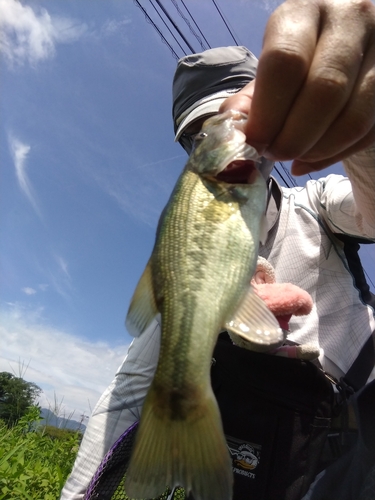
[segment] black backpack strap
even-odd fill
[[[360,247],[359,243],[370,243],[368,240],[356,239],[352,237],[340,234],[334,235],[344,243],[344,251],[347,261],[349,269],[353,276],[355,285],[359,291],[360,297],[363,302],[375,309],[375,295],[371,292],[368,284],[366,280],[361,261],[358,252]],[[346,386],[350,387],[357,391],[365,385],[372,370],[375,364],[375,333],[374,331],[363,346],[358,356],[342,380],[343,389]]]
[[[373,308],[375,311],[375,296],[371,291],[366,279],[361,261],[358,252],[360,248],[360,244],[375,244],[371,241],[340,234],[336,234],[334,235],[344,243],[344,251],[347,261],[349,269],[353,276],[355,283],[355,285],[359,291],[362,301]]]
[[[362,348],[359,354],[355,360],[345,376],[343,377],[342,381],[352,388],[357,391],[363,387],[366,383],[371,372],[374,367],[375,361],[375,356],[374,333],[369,337],[367,341]]]

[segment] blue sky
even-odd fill
[[[1,335],[0,369],[17,373],[22,369],[26,378],[43,388],[42,405],[53,405],[55,396],[67,413],[88,414],[124,357],[131,338],[125,330],[124,321],[129,301],[151,251],[159,215],[186,160],[186,154],[173,140],[171,113],[171,83],[176,63],[169,49],[131,0],[63,0],[18,2],[14,0],[0,0],[1,57],[0,200],[0,249],[2,282],[0,291]],[[279,1],[252,1],[252,12],[247,1],[232,0],[230,4],[218,1],[238,40],[259,56],[264,28],[270,12]],[[232,45],[233,41],[211,1],[187,0],[187,4],[211,46]],[[361,251],[367,271],[374,282],[375,257],[373,246]],[[182,28],[184,24],[171,2],[164,0],[164,4]],[[164,33],[165,28],[147,1],[142,3]],[[185,25],[184,31],[197,52],[201,48]],[[338,164],[331,171],[342,172]]]

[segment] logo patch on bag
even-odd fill
[[[256,469],[259,463],[261,452],[261,445],[256,444],[237,439],[230,436],[226,436],[227,444],[232,460],[232,468],[234,473],[252,479],[256,479]]]

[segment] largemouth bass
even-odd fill
[[[266,183],[256,167],[258,156],[254,148],[246,144],[242,128],[246,116],[238,112],[230,111],[207,120],[196,140],[196,145],[177,183],[159,222],[154,249],[130,304],[126,323],[129,333],[137,336],[145,330],[157,313],[161,313],[161,346],[157,369],[144,403],[140,424],[126,477],[125,490],[130,498],[155,498],[168,487],[181,486],[193,494],[195,500],[229,500],[232,496],[232,466],[223,431],[219,410],[210,383],[210,369],[213,350],[219,333],[224,327],[244,337],[257,348],[277,346],[284,338],[275,318],[249,286],[256,265],[259,242],[266,203]]]

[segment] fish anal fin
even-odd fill
[[[191,491],[195,500],[231,500],[232,496],[233,478],[230,456],[223,432],[220,415],[217,404],[212,392],[196,405],[196,410],[182,418],[175,418],[169,414],[167,408],[161,412],[160,405],[157,401],[158,396],[152,384],[142,411],[142,416],[125,481],[125,491],[129,498],[135,499],[156,498],[166,490],[167,486],[172,489],[176,486],[183,487],[187,493]]]
[[[125,324],[128,331],[132,336],[137,337],[147,328],[158,312],[153,291],[151,265],[149,261],[139,281],[132,298],[127,315]]]
[[[265,303],[255,292],[250,285],[248,291],[231,319],[225,323],[225,327],[229,332],[243,339],[246,343],[235,342],[251,350],[260,351],[267,351],[281,345],[285,339],[285,335],[283,331],[279,326],[278,322],[273,314],[267,307]]]

